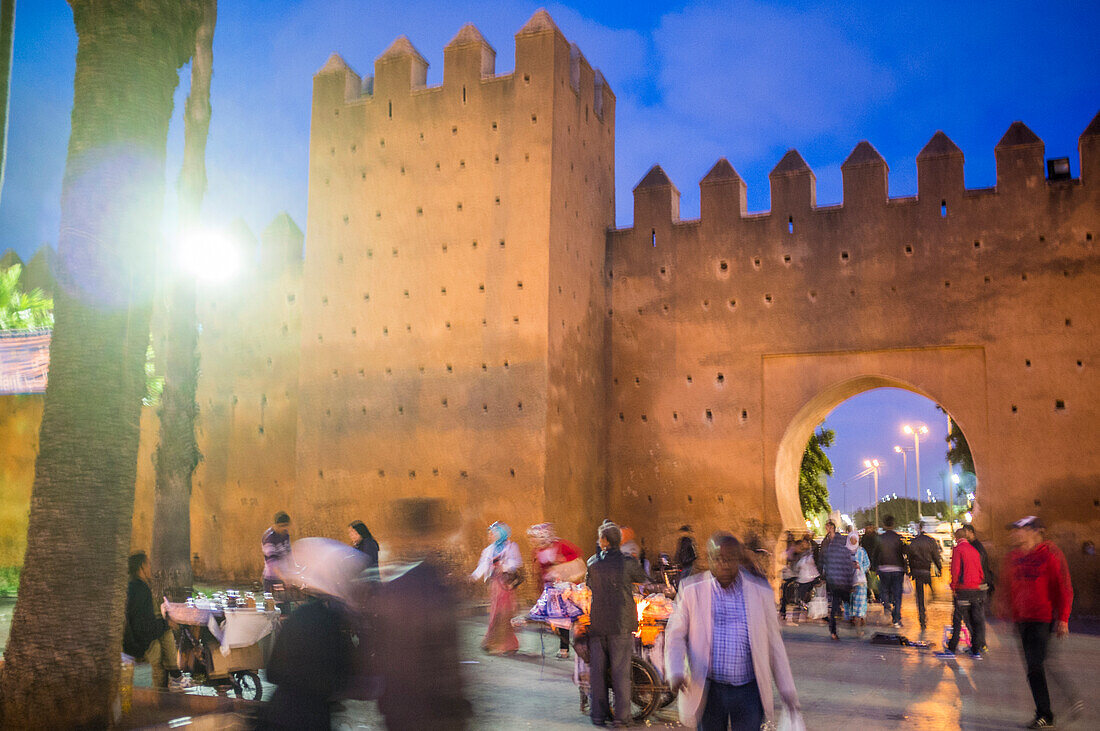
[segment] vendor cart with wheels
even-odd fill
[[[166,602],[162,608],[165,616],[180,625],[179,658],[181,671],[190,673],[193,684],[215,689],[219,695],[232,691],[237,698],[257,701],[263,698],[263,686],[258,672],[265,666],[274,634],[278,627],[280,611],[254,607],[226,607],[215,604],[173,603]]]
[[[632,720],[637,723],[644,722],[659,710],[673,703],[676,698],[666,680],[664,656],[664,634],[671,608],[668,598],[661,595],[651,595],[645,598],[635,596],[640,620],[638,630],[634,633],[631,663],[631,710]],[[590,686],[587,638],[588,615],[584,615],[574,623],[572,633],[576,655],[574,667],[574,681],[579,691],[581,713],[588,714]]]

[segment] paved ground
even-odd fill
[[[937,647],[925,650],[877,645],[857,640],[851,630],[842,630],[842,641],[831,642],[822,623],[785,627],[783,631],[808,729],[844,728],[875,729],[966,729],[985,730],[1019,728],[1029,722],[1032,707],[1020,653],[1009,626],[995,623],[990,629],[988,658],[979,664],[963,657],[946,664],[930,654],[939,647],[940,635],[926,637]],[[508,658],[485,657],[477,648],[486,619],[474,618],[462,621],[464,667],[470,699],[476,710],[475,727],[487,729],[565,729],[590,727],[579,711],[578,694],[572,682],[572,663],[555,659],[556,637],[529,628],[521,633],[521,654]],[[1082,718],[1071,724],[1060,718],[1060,729],[1100,729],[1100,704],[1094,691],[1100,660],[1100,637],[1076,634],[1058,644],[1065,667],[1076,677],[1088,706]],[[383,729],[373,703],[347,703],[335,726],[340,729]],[[945,602],[932,604],[930,625],[941,628],[948,621],[950,606]],[[0,601],[0,644],[6,643],[11,604]],[[651,720],[650,726],[676,727],[675,716],[665,710]],[[917,625],[911,596],[906,598],[904,634]],[[1067,705],[1066,697],[1052,681],[1056,714]],[[138,666],[137,685],[149,685],[148,666]],[[881,611],[872,605],[870,620],[882,623]]]

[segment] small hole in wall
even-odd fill
[[[1070,318],[1066,318],[1065,321],[1065,325],[1066,327],[1070,327],[1072,325],[1072,321]]]
[[[483,413],[487,413],[488,411],[488,405],[485,403],[482,404],[482,409]]]
[[[810,302],[816,302],[817,296],[817,292],[812,290],[808,292],[808,297]]]
[[[1011,405],[1011,412],[1014,414],[1018,413],[1018,409],[1017,405]]]
[[[907,256],[911,256],[913,253],[913,249],[912,245],[907,244],[904,248],[904,252]]]
[[[523,409],[523,403],[521,402],[517,402],[517,410],[522,411]]]
[[[735,309],[737,305],[737,301],[734,299],[730,299],[727,304],[729,309],[731,310]]]
[[[723,385],[725,380],[724,374],[719,372],[716,376],[716,381],[718,385]]]
[[[647,415],[643,413],[643,414],[640,415],[640,420],[643,422],[648,422]]]
[[[1063,410],[1066,408],[1064,400],[1058,398],[1055,402],[1055,410]]]
[[[711,409],[706,409],[705,412],[705,418],[707,422],[713,422],[713,414]]]
[[[748,414],[747,410],[742,410],[741,413],[740,417],[742,421],[746,421],[748,418]]]
[[[460,474],[460,477],[464,479],[469,477],[468,472],[467,470],[461,470],[459,474]]]
[[[768,294],[764,294],[764,300],[767,305],[771,305],[773,301],[772,295]]]
[[[974,250],[975,249],[980,249],[981,247],[981,242],[977,240],[976,239],[973,243]]]
[[[1031,360],[1029,359],[1025,359],[1025,367],[1030,368],[1031,366]]]
[[[624,421],[625,419],[624,414],[623,412],[619,412],[618,415],[618,417],[620,421]]]
[[[529,84],[531,79],[530,74],[524,74],[523,79],[524,82]]]
[[[850,256],[848,251],[842,251],[840,255],[840,257],[841,261],[845,262],[849,261]]]
[[[950,286],[950,281],[945,281],[944,283],[944,287],[947,288],[951,287]]]
[[[672,414],[672,417],[674,421],[678,421],[678,412],[674,411]]]
[[[705,310],[709,310],[709,300],[704,300],[702,303],[702,308]]]
[[[693,383],[693,379],[691,375],[687,375],[686,377],[686,381],[688,384],[692,384]]]
[[[727,272],[729,267],[727,260],[721,260],[719,263],[719,270],[722,272]]]
[[[792,259],[791,255],[787,254],[783,255],[783,260],[784,264],[789,265],[791,264]]]
[[[990,284],[992,280],[990,276],[986,275],[984,278],[984,283],[986,284]]]
[[[1079,369],[1083,367],[1083,361],[1081,360],[1077,360],[1076,363],[1077,368],[1079,368]]]
[[[761,267],[761,261],[759,257],[755,257],[753,260],[753,265],[755,269],[759,270]]]

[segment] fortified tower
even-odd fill
[[[606,234],[614,219],[614,97],[602,76],[563,35],[545,11],[538,11],[516,35],[516,69],[509,75],[495,75],[494,51],[473,25],[464,26],[444,50],[443,85],[426,86],[427,62],[403,36],[376,59],[373,77],[362,78],[334,54],[315,77],[312,115],[307,248],[303,275],[300,387],[297,438],[297,485],[287,509],[301,518],[301,531],[325,534],[357,517],[371,525],[384,522],[387,502],[403,496],[443,496],[454,506],[464,551],[479,543],[489,522],[507,518],[516,529],[543,519],[593,531],[605,508],[606,290],[603,278]]]

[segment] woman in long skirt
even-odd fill
[[[859,537],[856,531],[852,530],[849,534],[847,540],[847,548],[852,552],[854,561],[858,567],[855,571],[854,583],[849,599],[845,603],[845,616],[856,624],[859,636],[863,635],[867,606],[867,584],[866,573],[870,568],[870,562],[866,551],[859,543]]]
[[[522,568],[522,558],[517,545],[509,540],[510,530],[507,525],[497,522],[488,528],[490,543],[483,551],[477,566],[470,579],[486,581],[490,584],[490,611],[488,628],[481,644],[483,650],[490,654],[505,654],[517,652],[519,645],[511,621],[515,613],[515,588],[518,584],[519,573]]]

